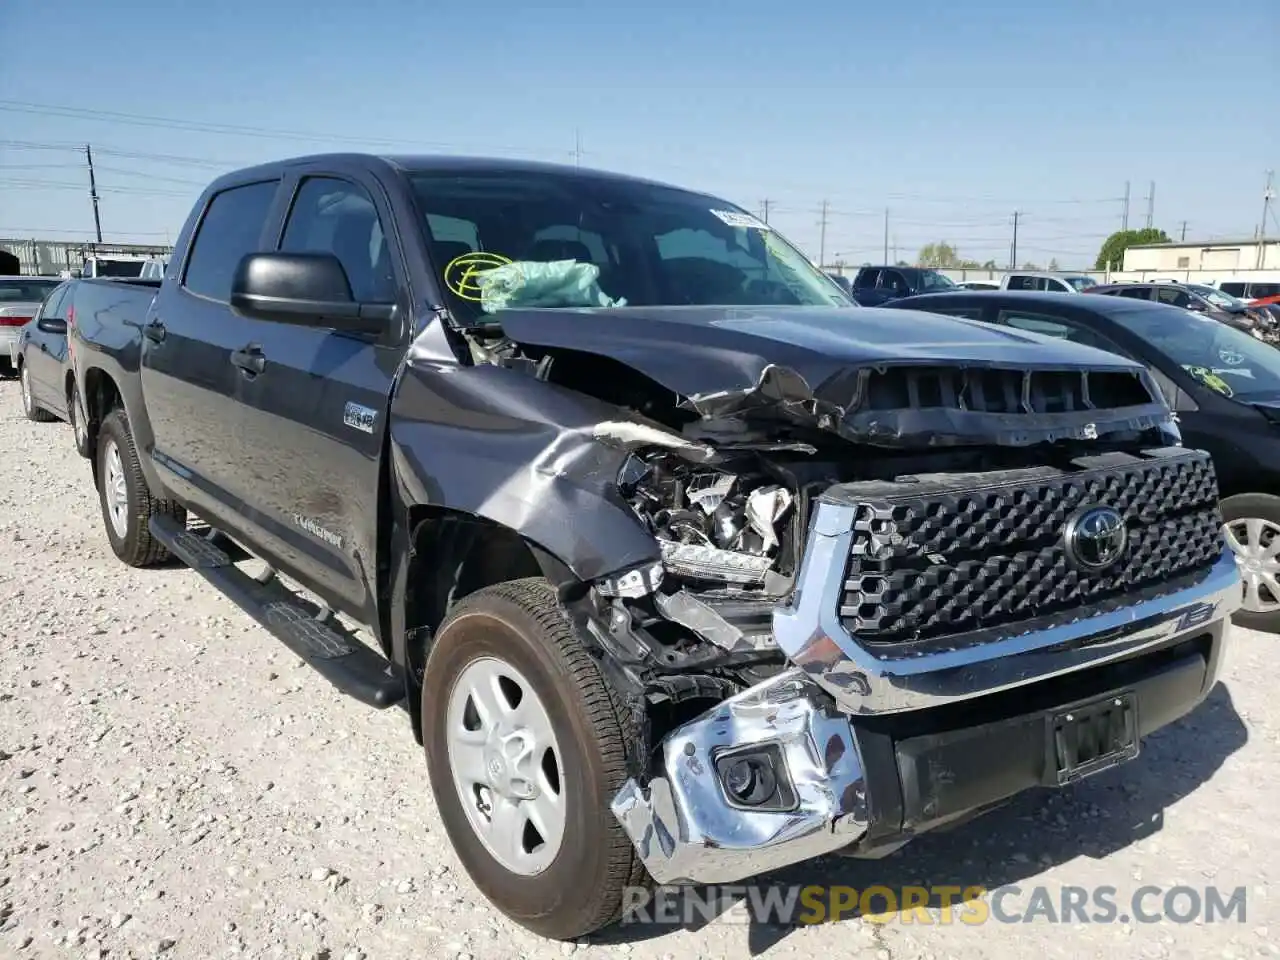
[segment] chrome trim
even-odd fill
[[[841,710],[857,717],[920,709],[978,697],[1119,659],[1225,618],[1242,604],[1241,582],[1231,552],[1224,545],[1221,557],[1198,584],[1176,592],[1090,617],[971,646],[898,659],[880,658],[859,644],[844,627],[838,615],[853,535],[855,506],[818,501],[791,603],[774,610],[773,625],[776,641],[793,662],[835,698]]]
[[[662,773],[652,779],[647,789],[630,779],[612,800],[611,809],[635,845],[650,875],[659,883],[720,883],[737,881],[848,846],[863,837],[869,821],[862,761],[848,719],[835,710],[828,697],[799,671],[791,668],[730,698],[671,733],[662,741]],[[766,812],[730,805],[715,772],[715,757],[734,748],[778,744],[799,803],[786,812]]]

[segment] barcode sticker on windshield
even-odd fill
[[[756,229],[766,231],[770,229],[768,225],[751,215],[734,211],[717,210],[713,209],[709,212],[731,227],[739,228]]]

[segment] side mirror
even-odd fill
[[[1205,313],[1207,309],[1204,303],[1193,299],[1188,302],[1186,309],[1198,313]]]
[[[66,335],[68,327],[66,319],[57,318],[42,318],[37,323],[37,328],[45,333]]]
[[[394,315],[394,304],[360,303],[354,300],[347,275],[340,261],[331,253],[271,253],[249,253],[241,259],[233,276],[230,303],[233,312],[249,318],[363,334],[380,334]]]

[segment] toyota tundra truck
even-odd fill
[[[955,825],[1032,788],[1059,788],[1137,757],[1144,736],[1193,709],[1214,685],[1241,583],[1223,538],[1211,458],[1182,445],[1168,406],[1141,364],[1080,345],[952,317],[859,307],[773,228],[726,200],[631,177],[507,160],[332,155],[294,159],[223,175],[201,195],[159,283],[84,280],[72,328],[70,381],[112,551],[131,566],[181,559],[339,689],[373,707],[405,707],[447,834],[476,885],[508,917],[549,938],[575,938],[617,920],[629,886],[736,881],[825,854],[879,858],[929,830]]]

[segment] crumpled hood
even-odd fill
[[[927,438],[930,444],[994,442],[1018,445],[1074,436],[1090,439],[1107,430],[1144,429],[1170,418],[1143,366],[1116,355],[1058,339],[975,321],[920,312],[866,308],[772,307],[636,307],[628,308],[513,310],[494,315],[508,337],[523,346],[571,350],[609,357],[636,369],[680,396],[680,405],[709,418],[752,413],[836,431],[850,439],[895,445]],[[976,408],[966,399],[930,408],[928,398],[907,399],[899,410],[867,409],[870,375],[893,367],[961,371],[1002,370],[1017,378],[1038,371],[1094,372],[1133,377],[1143,385],[1143,403],[1126,405],[1124,410],[1076,409],[1054,414]],[[1030,382],[1017,381],[1025,397]]]

